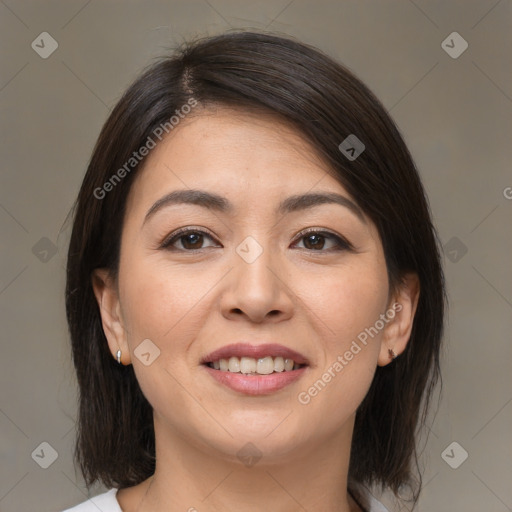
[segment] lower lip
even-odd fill
[[[302,377],[307,368],[306,365],[296,370],[277,372],[267,375],[247,375],[240,373],[217,370],[205,365],[206,371],[217,381],[235,391],[249,395],[266,395],[271,394],[287,386]]]

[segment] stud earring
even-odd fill
[[[396,358],[397,356],[392,349],[388,349],[388,353],[391,360],[397,359]]]
[[[116,358],[118,363],[121,364],[121,355],[122,353],[120,349],[119,349],[116,354]]]

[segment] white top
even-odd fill
[[[106,492],[90,499],[72,508],[68,509],[62,512],[98,512],[98,510],[105,512],[123,512],[116,498],[117,490],[115,487]],[[356,497],[362,506],[369,512],[390,512],[387,508],[373,497],[369,492],[366,492],[361,488]]]
[[[117,488],[113,488],[102,494],[92,498],[72,508],[68,509],[62,512],[96,512],[100,511],[105,512],[123,512],[116,498]]]

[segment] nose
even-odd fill
[[[277,257],[272,258],[269,251],[264,251],[256,260],[249,263],[234,252],[233,258],[234,268],[227,276],[221,299],[222,315],[231,320],[244,318],[254,323],[271,322],[276,323],[288,319],[292,316],[294,307],[293,292],[287,279],[284,267],[280,265]]]

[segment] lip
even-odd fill
[[[213,378],[218,382],[235,391],[248,395],[268,395],[278,391],[289,385],[303,376],[309,367],[304,366],[296,370],[286,371],[264,375],[248,375],[226,371],[216,370],[204,364],[203,367],[209,374]]]
[[[212,352],[203,358],[201,362],[206,372],[219,383],[235,391],[248,395],[268,395],[280,390],[301,378],[308,369],[309,361],[305,356],[294,350],[279,344],[270,343],[257,345],[241,342],[222,347]],[[277,372],[267,375],[250,375],[213,369],[207,364],[222,359],[228,359],[233,356],[241,358],[245,356],[257,359],[269,356],[293,359],[295,363],[303,366],[296,370]]]
[[[228,359],[233,356],[240,358],[245,356],[257,359],[262,358],[267,356],[288,358],[293,359],[295,363],[303,365],[309,365],[309,362],[305,356],[296,351],[282,345],[273,343],[259,344],[258,345],[241,342],[227,345],[216,350],[207,355],[202,359],[201,364],[207,364],[222,359]]]

